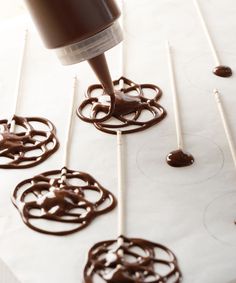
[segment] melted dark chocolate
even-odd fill
[[[105,282],[112,283],[170,283],[180,283],[182,278],[175,255],[167,248],[161,245],[142,239],[132,238],[132,239],[121,236],[118,240],[103,241],[94,245],[90,250],[88,256],[88,260],[84,270],[84,283],[95,283],[94,277],[97,276]]]
[[[169,153],[166,159],[167,162],[170,166],[175,167],[184,167],[192,165],[194,162],[194,157],[189,153],[183,151],[179,149],[180,150],[176,150]]]
[[[28,117],[24,117],[14,116],[12,120],[15,121],[15,125],[22,128],[22,132],[10,132],[10,123],[6,120],[0,120],[0,157],[3,157],[0,162],[0,168],[16,169],[21,168],[28,168],[36,165],[44,161],[50,156],[58,149],[59,145],[58,141],[55,135],[56,131],[54,126],[49,120],[41,118],[35,117],[30,118]],[[47,131],[37,130],[34,125],[33,122],[41,123],[49,129]],[[36,149],[41,151],[39,153],[35,153]]]
[[[93,177],[88,174],[81,172],[73,171],[63,167],[62,171],[58,170],[46,172],[29,179],[25,180],[18,184],[14,191],[12,201],[19,211],[24,222],[28,227],[38,232],[53,235],[67,235],[78,231],[86,227],[92,222],[94,218],[115,208],[116,204],[116,200],[112,194],[101,186]],[[57,231],[48,230],[41,228],[40,223],[37,225],[31,221],[36,220],[42,219],[50,221],[60,222],[65,224],[63,230]],[[65,229],[68,224],[75,224],[76,227]],[[90,200],[89,195],[92,191],[95,199]],[[75,185],[72,184],[76,181]]]
[[[122,77],[120,79],[113,82],[115,89],[119,86],[120,81],[124,80],[124,88],[119,90],[115,90],[115,100],[112,102],[110,96],[104,93],[97,97],[93,96],[93,92],[99,90],[103,90],[102,84],[93,85],[88,88],[87,97],[78,108],[77,113],[79,117],[83,120],[94,124],[98,130],[111,134],[116,134],[117,130],[121,130],[122,134],[126,134],[141,131],[150,127],[158,123],[165,118],[166,114],[165,110],[158,102],[162,94],[161,90],[157,86],[150,84],[145,84],[139,85],[134,83],[126,78]],[[105,122],[98,121],[98,116],[101,114],[108,115],[111,108],[111,103],[115,103],[114,104],[112,115],[112,117],[108,117]],[[145,97],[145,89],[154,91],[156,96],[152,99]],[[90,117],[85,116],[85,111],[90,105],[91,109]],[[145,111],[150,114],[151,118],[143,119],[142,115]],[[118,123],[114,124],[114,120],[115,118]],[[132,94],[136,92],[136,96]]]
[[[231,68],[227,66],[221,66],[223,65],[219,66],[218,66],[213,69],[213,73],[218,76],[223,77],[231,77],[233,73]]]

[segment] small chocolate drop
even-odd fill
[[[183,151],[179,149],[180,150],[177,150],[170,152],[167,156],[166,160],[169,165],[173,167],[184,167],[192,165],[194,162],[194,157],[189,153]]]
[[[233,73],[231,68],[227,66],[221,66],[223,65],[219,66],[218,66],[213,69],[213,73],[217,76],[224,77],[231,77]]]

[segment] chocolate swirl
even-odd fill
[[[10,132],[10,123],[6,120],[0,120],[0,168],[18,169],[19,168],[28,168],[36,165],[44,161],[50,156],[58,149],[59,145],[58,141],[55,135],[56,131],[54,126],[49,120],[37,117],[24,117],[14,116],[13,119],[15,123],[16,127],[23,129],[21,132]],[[34,123],[41,124],[45,127],[45,125],[47,129],[46,131],[35,128]]]
[[[162,282],[179,283],[181,280],[181,273],[179,269],[177,260],[174,254],[167,248],[161,245],[143,239],[133,238],[132,239],[121,236],[118,240],[103,241],[96,244],[90,249],[88,256],[88,260],[84,270],[84,283],[96,283],[95,277],[99,277],[99,282],[118,283],[164,283]]]
[[[117,130],[121,130],[122,134],[128,134],[144,130],[158,123],[165,118],[166,114],[165,110],[158,102],[162,94],[160,88],[152,84],[137,84],[122,76],[121,78],[113,82],[115,90],[115,103],[113,112],[111,117],[104,122],[101,116],[106,116],[109,112],[111,108],[111,97],[104,92],[102,85],[98,84],[90,86],[87,91],[87,98],[82,103],[77,110],[77,115],[83,120],[90,123],[93,123],[98,130],[111,134],[116,134]],[[151,91],[155,93],[153,98],[146,97],[146,91]],[[121,79],[124,83],[124,88],[118,89]],[[89,107],[90,112],[88,115],[84,114]],[[94,96],[99,90],[101,94],[98,96]],[[98,117],[103,121],[98,122]],[[149,115],[145,118],[145,113]]]
[[[116,207],[116,201],[113,195],[105,189],[90,175],[82,172],[73,171],[66,168],[61,169],[63,170],[56,170],[43,173],[32,178],[23,181],[15,188],[12,199],[13,203],[20,212],[23,222],[30,228],[38,232],[58,236],[70,234],[78,231],[84,228],[90,224],[94,218],[111,210]],[[34,221],[42,219],[51,221],[48,227],[50,227],[54,224],[59,222],[63,223],[59,230],[55,229],[46,229],[41,227],[41,222]]]

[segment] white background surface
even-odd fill
[[[178,257],[185,283],[227,283],[236,281],[236,242],[232,238],[228,241],[212,237],[204,225],[204,217],[207,206],[216,198],[230,193],[232,200],[235,204],[235,219],[236,217],[236,175],[215,102],[210,90],[217,86],[222,93],[226,110],[236,140],[235,98],[236,84],[236,75],[229,79],[215,78],[211,73],[214,63],[191,0],[125,0],[125,46],[126,54],[125,75],[137,83],[148,82],[156,84],[163,89],[163,97],[160,102],[167,110],[168,116],[161,124],[143,132],[126,136],[125,141],[127,157],[127,236],[139,237],[167,245]],[[24,116],[43,116],[51,120],[56,126],[61,146],[58,152],[42,164],[31,169],[21,170],[0,170],[0,256],[10,267],[22,283],[71,283],[82,282],[82,274],[88,250],[95,243],[102,240],[115,238],[117,231],[117,210],[98,218],[87,228],[78,233],[65,237],[46,236],[30,230],[23,224],[19,215],[9,199],[17,183],[38,173],[54,169],[60,169],[62,165],[64,133],[69,108],[74,73],[78,73],[79,83],[79,100],[81,101],[88,84],[97,81],[86,63],[71,67],[62,67],[52,53],[44,48],[37,34],[27,18],[21,17],[17,19],[2,20],[0,24],[0,109],[2,118],[8,117],[12,106],[16,72],[24,26],[26,21],[30,32],[19,114]],[[116,138],[99,132],[90,125],[76,119],[74,130],[70,168],[90,173],[105,187],[116,194]],[[172,172],[171,182],[166,182],[165,176],[169,169],[164,161],[166,154],[175,148],[175,133],[171,95],[166,56],[164,47],[167,37],[173,46],[184,131],[188,136],[197,136],[196,141],[186,139],[188,151],[197,149],[197,155],[208,156],[208,147],[204,147],[204,140],[213,145],[213,152],[202,163],[197,160],[193,167]],[[234,0],[201,0],[201,4],[217,46],[223,63],[229,64],[236,73],[236,40],[235,36],[236,20],[236,5]],[[107,53],[113,79],[121,75],[120,45]],[[189,176],[199,174],[199,180],[214,164],[217,168],[214,177],[186,184],[182,182],[184,174],[189,181]],[[150,180],[147,173],[151,170],[157,175]],[[162,137],[170,137],[163,148]],[[140,157],[145,148],[145,157],[142,164]],[[157,171],[153,170],[148,166],[157,166]],[[222,200],[221,209],[226,204]],[[236,226],[233,232],[236,239]],[[233,218],[226,225],[231,225]]]

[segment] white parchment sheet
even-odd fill
[[[236,174],[214,98],[211,92],[216,86],[222,94],[227,115],[236,143],[236,114],[235,110],[236,98],[236,5],[235,0],[199,0],[223,63],[232,67],[235,76],[225,79],[213,76],[211,72],[214,66],[214,62],[191,0],[125,0],[125,76],[138,83],[155,83],[164,91],[160,103],[168,111],[168,116],[159,124],[143,132],[125,136],[127,207],[127,232],[129,237],[139,237],[166,245],[177,255],[183,275],[183,283],[236,283],[236,227],[232,224],[236,216]],[[30,20],[22,17],[15,20],[5,20],[0,23],[0,107],[1,119],[8,117],[12,106],[17,66],[24,27],[26,22],[30,31],[19,111],[22,116],[41,116],[50,119],[56,126],[61,148],[45,162],[31,169],[19,170],[0,170],[0,256],[8,265],[22,283],[73,283],[82,282],[83,270],[89,248],[95,243],[103,240],[116,238],[117,230],[117,209],[96,219],[88,228],[67,237],[48,236],[34,232],[24,225],[17,211],[12,205],[10,197],[16,185],[22,180],[48,170],[60,169],[62,165],[64,133],[72,93],[73,75],[77,73],[79,81],[79,101],[82,101],[87,85],[98,82],[86,62],[76,66],[62,67],[53,53],[45,49]],[[71,169],[84,171],[90,173],[106,188],[117,195],[116,138],[98,131],[91,125],[76,119],[72,142]],[[176,143],[172,99],[165,48],[165,42],[168,38],[174,49],[174,57],[183,128],[187,150],[195,156],[196,162],[192,167],[179,169],[169,168],[165,162],[165,156],[172,150],[176,149]],[[107,54],[112,76],[116,80],[121,74],[121,46],[117,46]]]

